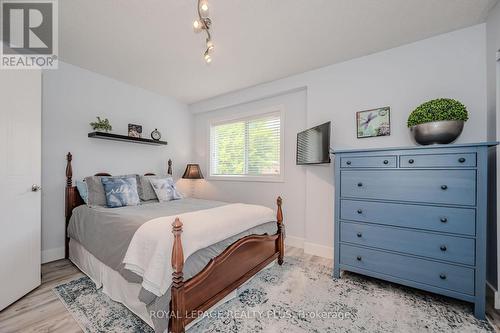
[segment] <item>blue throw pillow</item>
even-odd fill
[[[88,204],[88,191],[87,184],[83,181],[76,180],[76,186],[81,197],[86,204]]]
[[[166,178],[161,178],[157,179],[153,178],[149,179],[150,182],[154,190],[159,201],[162,202],[181,199],[183,198],[181,194],[177,190],[174,183],[173,179],[170,177]]]
[[[112,208],[120,207],[125,206],[134,206],[139,204],[140,200],[137,189],[137,182],[136,177],[102,177],[101,179],[106,197],[106,201],[107,207]]]

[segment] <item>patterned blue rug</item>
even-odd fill
[[[276,265],[260,273],[239,290],[239,296],[216,309],[190,329],[187,333],[210,332],[317,332],[494,332],[492,326],[486,321],[477,320],[472,314],[472,306],[467,303],[351,273],[344,273],[342,279],[332,280],[330,268],[316,264],[308,266],[301,258],[288,257],[282,267]],[[85,332],[91,333],[102,332],[154,332],[151,328],[122,305],[114,302],[100,290],[96,290],[95,286],[89,278],[84,277],[56,287],[54,290]]]
[[[123,305],[113,300],[103,293],[101,289],[96,289],[95,285],[90,278],[85,276],[80,278],[58,286],[54,287],[55,292],[78,323],[85,333],[109,332],[115,332],[154,333],[153,329]]]

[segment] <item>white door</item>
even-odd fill
[[[41,72],[29,70],[0,70],[0,310],[17,300],[40,284],[41,254],[41,195],[36,186],[40,185],[41,175]]]

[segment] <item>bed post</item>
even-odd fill
[[[174,236],[174,240],[171,263],[173,271],[172,275],[170,321],[170,331],[174,333],[181,333],[185,332],[185,306],[183,272],[184,259],[181,238],[182,228],[183,224],[177,217],[172,224],[173,227],[172,232]]]
[[[72,155],[69,151],[66,157],[67,161],[66,172],[66,178],[65,201],[65,258],[69,258],[69,239],[67,233],[67,228],[71,214],[70,193],[72,185],[72,174],[73,174],[71,162],[72,162]]]
[[[277,242],[279,254],[278,259],[278,264],[281,265],[283,264],[284,252],[285,252],[284,235],[283,215],[282,210],[282,198],[278,195],[277,202],[277,217],[278,237]]]
[[[170,175],[172,175],[172,161],[173,160],[169,159],[167,164],[168,164],[167,174]]]

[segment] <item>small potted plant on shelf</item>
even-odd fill
[[[407,125],[409,127],[413,137],[417,143],[422,145],[437,144],[447,144],[456,140],[463,130],[464,124],[468,119],[468,112],[466,107],[460,102],[456,100],[447,98],[439,98],[424,103],[419,106],[412,112],[408,118]]]
[[[94,131],[103,132],[107,132],[112,131],[112,127],[108,119],[107,118],[103,119],[101,119],[98,115],[97,117],[96,116],[97,120],[96,122],[91,122],[90,124],[92,127]]]

